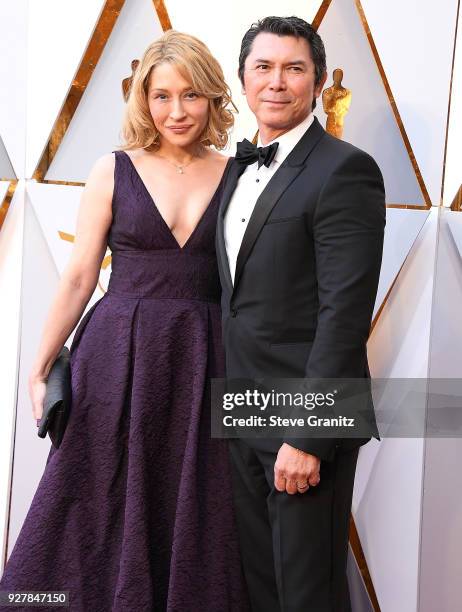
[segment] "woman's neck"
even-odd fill
[[[205,147],[199,143],[193,143],[184,147],[173,145],[165,141],[161,142],[159,147],[156,151],[157,154],[168,159],[178,162],[178,164],[184,164],[188,162],[193,158],[203,156],[205,151]]]

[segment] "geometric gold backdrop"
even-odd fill
[[[316,23],[326,44],[330,85],[333,68],[344,69],[344,85],[352,90],[352,103],[346,119],[344,138],[370,152],[378,161],[385,176],[388,209],[384,260],[369,350],[373,376],[427,376],[431,370],[431,332],[437,332],[432,314],[440,305],[434,291],[441,288],[437,275],[443,229],[452,241],[445,252],[457,275],[462,237],[458,213],[440,208],[453,204],[462,181],[457,174],[460,118],[450,99],[461,101],[457,54],[451,88],[458,2],[449,0],[437,7],[427,1],[333,0],[329,2],[236,0],[226,5],[209,1],[186,3],[176,0],[90,0],[73,6],[54,0],[31,3],[20,0],[13,6],[0,6],[0,22],[9,24],[1,44],[0,153],[0,222],[6,217],[0,236],[0,284],[4,337],[0,351],[1,403],[9,407],[10,425],[0,441],[0,508],[5,556],[11,549],[43,466],[46,450],[32,430],[25,381],[38,340],[37,331],[70,248],[80,193],[91,165],[98,156],[117,147],[120,118],[123,107],[120,83],[130,72],[130,63],[169,24],[203,38],[222,64],[239,110],[233,141],[254,135],[255,125],[246,108],[235,73],[240,36],[252,21],[267,14],[296,14]],[[422,495],[428,451],[424,441],[388,440],[368,444],[361,452],[352,511],[364,553],[364,576],[370,574],[369,594],[377,595],[376,609],[402,611],[425,609],[421,580],[427,561],[422,555],[431,539],[422,524],[426,506]],[[350,558],[350,579],[355,610],[372,609],[354,559]],[[94,299],[100,296],[111,270],[107,258]],[[450,607],[456,586],[446,582],[444,601]],[[325,123],[322,105],[318,103],[317,116]],[[10,471],[10,459],[14,447],[14,469]]]

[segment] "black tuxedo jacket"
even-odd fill
[[[233,159],[229,167],[220,208],[217,231],[217,251],[222,290],[223,337],[228,378],[369,378],[366,347],[380,272],[385,221],[385,197],[382,175],[375,161],[365,152],[327,134],[316,118],[293,150],[277,170],[259,198],[249,221],[237,259],[234,287],[231,278],[224,240],[224,215],[239,178],[247,166]],[[284,438],[285,442],[326,460],[332,459],[337,448],[350,448],[365,443],[369,438],[354,439]],[[251,443],[263,450],[277,450],[283,440],[260,439]]]

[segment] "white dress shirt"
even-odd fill
[[[307,130],[311,125],[315,116],[311,113],[302,122],[292,129],[264,146],[268,146],[274,142],[279,143],[275,157],[269,167],[262,165],[258,170],[258,162],[249,165],[241,176],[227,208],[224,221],[224,231],[225,245],[229,263],[231,276],[234,284],[236,264],[237,258],[248,223],[258,198],[282,163],[291,152]],[[263,146],[259,137],[258,146]]]

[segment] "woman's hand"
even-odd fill
[[[42,418],[44,399],[45,398],[46,384],[45,379],[32,375],[31,375],[29,379],[29,394],[31,399],[32,405],[32,410],[34,419],[38,420]]]

